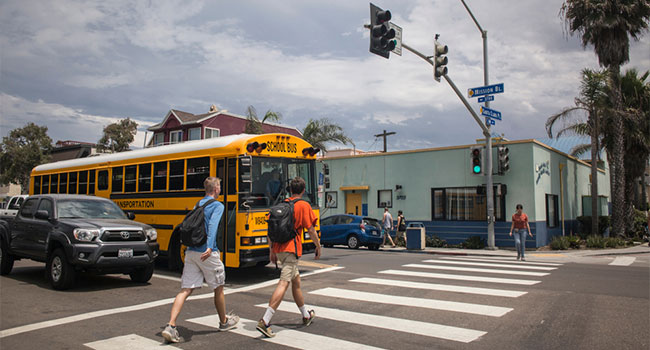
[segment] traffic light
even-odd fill
[[[470,148],[470,159],[471,173],[475,175],[483,175],[484,171],[483,166],[483,146],[474,146]]]
[[[498,152],[498,173],[502,175],[506,173],[509,169],[509,151],[508,147],[504,146],[498,146],[497,150]]]
[[[445,55],[448,53],[448,49],[447,45],[443,45],[438,43],[437,38],[434,43],[434,79],[440,83],[440,77],[446,75],[448,71],[447,67],[448,59]]]
[[[371,19],[370,30],[370,52],[388,59],[390,52],[395,48],[397,43],[395,39],[394,40],[396,34],[395,29],[390,27],[389,22],[391,18],[391,14],[389,10],[385,11],[371,3],[370,4],[370,15]]]

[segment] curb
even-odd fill
[[[423,254],[438,255],[463,256],[475,256],[498,257],[511,257],[515,256],[514,253],[511,255],[484,253],[466,251],[459,252],[453,251],[407,250],[408,249],[381,249],[379,251],[389,252]],[[580,257],[603,256],[621,255],[644,254],[650,254],[650,249],[639,251],[599,252],[595,251],[592,253],[586,253],[582,255],[577,252],[553,251],[532,251],[527,253],[531,254],[538,253],[542,253],[546,252],[556,254],[561,254],[567,257]]]

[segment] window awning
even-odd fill
[[[369,186],[367,185],[361,185],[359,186],[342,186],[341,185],[340,190],[344,191],[361,190],[369,190]]]

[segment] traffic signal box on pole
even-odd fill
[[[323,163],[323,169],[322,167],[324,178],[324,184],[326,189],[328,189],[330,188],[329,169],[329,165],[325,163]]]
[[[439,43],[435,39],[434,46],[434,79],[438,82],[440,82],[440,78],[448,73],[448,70],[446,66],[448,62],[448,58],[445,56],[448,52],[448,48],[447,45],[443,45]]]
[[[508,147],[504,146],[498,146],[497,150],[498,154],[498,174],[501,175],[505,174],[509,169],[510,168],[509,163],[509,151]]]
[[[370,17],[371,21],[370,28],[370,52],[388,59],[390,53],[396,46],[396,40],[394,39],[396,34],[395,29],[391,28],[389,24],[391,17],[391,13],[387,10],[385,11],[371,3],[370,4]]]
[[[484,171],[483,164],[484,164],[483,157],[483,146],[471,146],[470,149],[470,170],[471,174],[476,175],[483,175]]]

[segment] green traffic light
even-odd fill
[[[481,171],[481,167],[479,165],[475,165],[473,169],[473,170],[475,174],[479,174]]]

